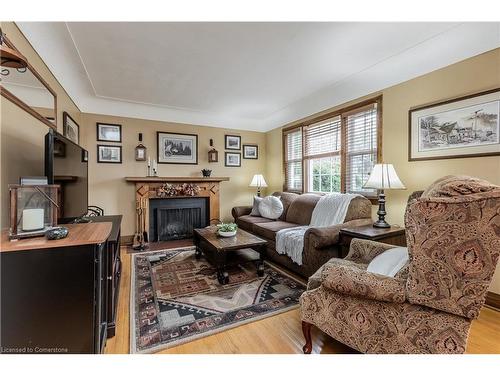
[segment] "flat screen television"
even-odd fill
[[[50,130],[45,137],[45,173],[48,179],[48,184],[57,184],[61,185],[61,189],[59,219],[60,223],[67,223],[86,214],[88,205],[88,152],[84,149],[56,131]]]

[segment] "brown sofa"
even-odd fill
[[[260,237],[265,238],[268,242],[266,255],[268,259],[306,278],[310,276],[331,258],[341,256],[341,250],[339,244],[339,233],[341,228],[371,224],[371,204],[369,200],[361,196],[353,199],[348,208],[344,223],[324,228],[309,228],[305,234],[302,266],[295,263],[287,256],[278,254],[275,249],[275,237],[277,232],[282,229],[306,225],[310,223],[312,213],[321,195],[309,193],[305,194],[299,194],[283,192],[275,192],[274,196],[280,197],[284,207],[284,211],[278,220],[273,220],[257,216],[249,216],[252,206],[241,206],[232,208],[232,214],[239,227]]]

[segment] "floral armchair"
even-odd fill
[[[462,353],[466,350],[467,339],[472,320],[477,318],[482,307],[500,254],[500,188],[485,181],[463,176],[448,176],[435,182],[420,197],[409,202],[405,216],[406,233],[409,256],[409,261],[393,278],[365,271],[369,263],[375,256],[395,246],[365,240],[353,239],[349,253],[345,259],[332,259],[309,280],[308,289],[300,298],[303,330],[306,341],[303,352],[310,353],[312,349],[310,329],[312,324],[337,340],[361,352],[368,353]]]

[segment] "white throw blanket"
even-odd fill
[[[286,254],[297,264],[302,265],[302,255],[304,247],[304,237],[305,233],[309,228],[316,227],[325,227],[343,223],[350,203],[352,199],[360,195],[356,194],[348,194],[333,193],[322,196],[316,205],[312,214],[310,226],[302,226],[279,230],[276,235],[276,251],[280,254]]]

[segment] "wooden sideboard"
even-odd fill
[[[42,237],[9,242],[7,231],[2,231],[0,255],[1,277],[1,305],[0,348],[3,353],[101,353],[105,345],[108,327],[109,293],[109,258],[114,258],[116,254],[110,254],[112,241],[117,222],[102,217],[94,221],[106,221],[77,224],[67,224],[69,235],[65,239],[49,241]]]

